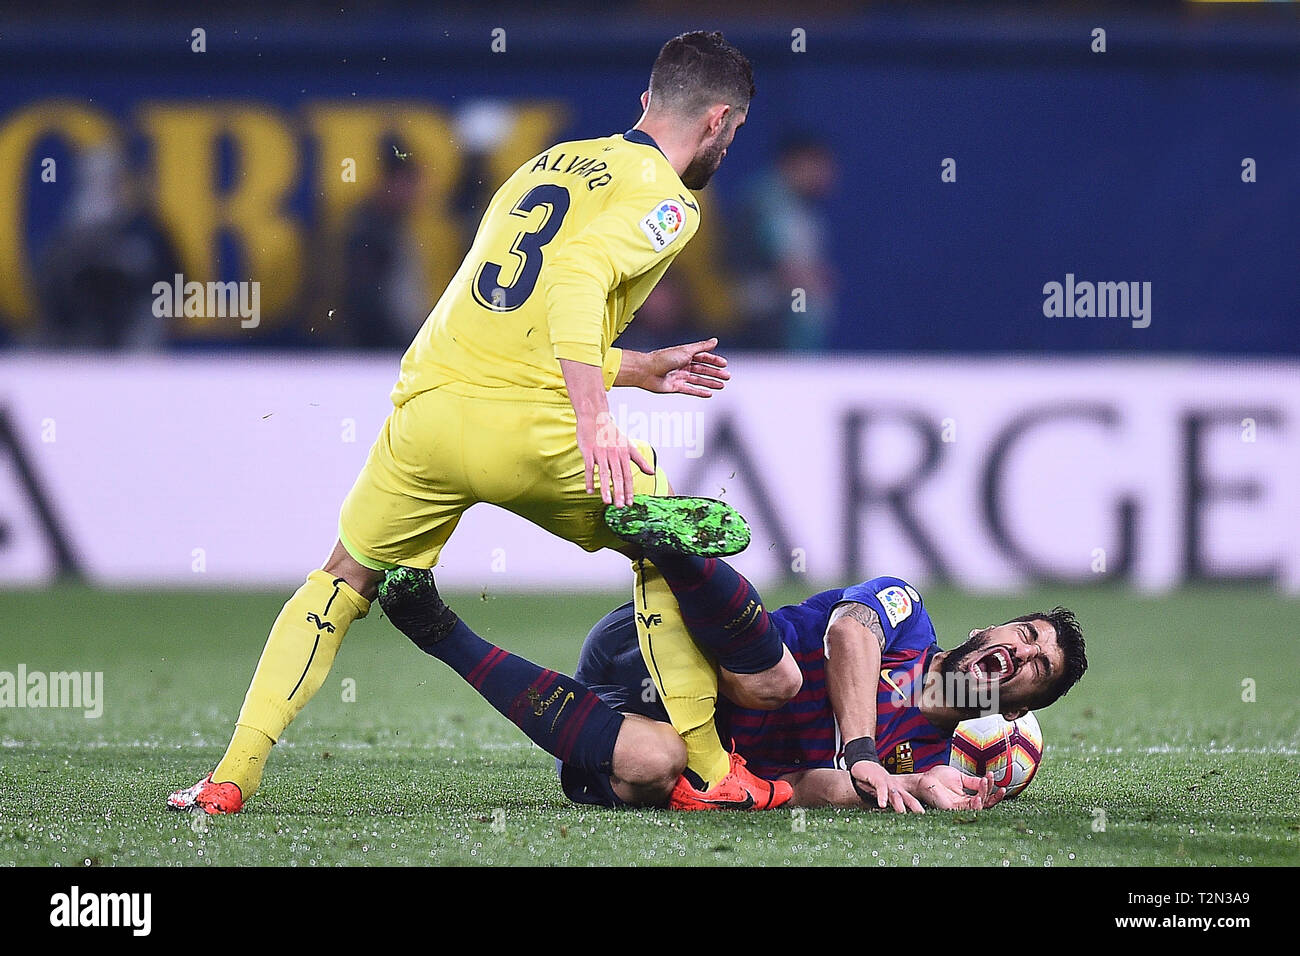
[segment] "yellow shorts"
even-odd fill
[[[445,386],[418,394],[390,414],[340,512],[338,537],[351,556],[363,566],[382,571],[397,566],[432,568],[466,508],[482,501],[500,506],[589,551],[623,544],[604,526],[602,497],[586,493],[583,460],[576,444],[576,415],[563,396],[534,389],[484,389],[467,386]],[[650,477],[633,465],[634,489],[637,494],[669,494],[668,484],[651,446],[637,440],[636,444],[657,469]]]

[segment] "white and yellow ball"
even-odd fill
[[[961,722],[954,732],[949,764],[970,775],[981,776],[990,771],[994,774],[994,785],[1006,787],[1008,799],[1016,797],[1029,785],[1041,763],[1044,747],[1042,731],[1033,713],[1029,712],[1015,721],[1009,721],[1000,715],[994,714]]]

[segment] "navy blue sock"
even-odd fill
[[[783,645],[778,630],[762,606],[761,596],[750,582],[724,561],[667,551],[654,551],[646,554],[673,591],[688,631],[697,642],[714,655],[722,667],[736,674],[758,673],[776,665],[783,656]]]
[[[538,746],[565,763],[600,774],[612,773],[612,755],[624,716],[610,708],[597,695],[571,677],[546,669],[481,639],[458,617],[443,638],[433,641],[413,639],[421,649],[449,665],[502,714],[518,726]]]

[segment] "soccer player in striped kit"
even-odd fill
[[[801,603],[767,612],[755,587],[724,561],[651,548],[647,553],[673,590],[688,630],[718,663],[721,696],[717,717],[719,732],[761,777],[791,785],[795,806],[863,806],[907,812],[929,806],[950,809],[988,807],[1002,797],[989,776],[980,781],[948,766],[951,734],[959,722],[992,710],[1011,720],[1055,702],[1079,680],[1087,666],[1082,630],[1071,612],[1063,608],[1027,614],[997,626],[971,630],[966,643],[944,652],[920,593],[898,577],[882,577],[816,594]],[[655,660],[640,646],[632,603],[607,614],[587,636],[574,677],[557,675],[510,655],[517,683],[483,695],[557,759],[562,788],[574,802],[608,806],[651,804],[686,810],[737,809],[713,804],[699,791],[656,691]],[[440,632],[476,642],[470,660],[481,660],[486,646],[426,586],[422,602],[410,599],[420,572],[385,582],[379,598],[394,623],[427,652],[457,665],[442,648]],[[544,714],[522,706],[539,675],[582,697],[584,718],[604,726],[614,745],[599,764],[570,758],[574,735],[567,735],[565,751],[553,746],[555,717],[549,734],[539,732]],[[790,699],[774,668],[758,666],[789,652],[802,673],[802,688]]]

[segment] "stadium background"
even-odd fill
[[[727,354],[742,352],[733,389],[710,404],[613,395],[626,428],[660,446],[681,490],[732,495],[776,547],[751,573],[851,577],[884,561],[906,574],[988,589],[1034,579],[1120,577],[1150,587],[1244,575],[1299,589],[1294,368],[1300,347],[1297,195],[1288,173],[1300,148],[1293,36],[1267,15],[1190,6],[1105,14],[1106,52],[1093,52],[1095,19],[1062,8],[1029,16],[923,7],[813,18],[807,27],[735,14],[718,18],[755,62],[760,93],[736,147],[703,198],[704,227],[623,341],[642,349],[717,333]],[[0,315],[7,445],[0,580],[44,581],[61,569],[109,582],[291,584],[329,542],[336,508],[382,418],[396,359],[461,258],[488,196],[512,168],[556,140],[628,129],[656,46],[680,24],[628,6],[602,15],[447,17],[390,4],[369,16],[198,17],[17,21],[6,29],[0,109]],[[562,583],[612,585],[617,559],[590,562],[499,515],[473,515],[454,542],[448,580],[469,587],[549,586],[552,568],[572,565]],[[1151,283],[1149,326],[1120,317],[1045,317],[1043,286],[1077,280]],[[258,317],[154,317],[154,282],[256,280]],[[124,535],[154,543],[120,554]],[[85,467],[111,455],[118,468]]]
[[[738,377],[710,403],[612,394],[627,431],[657,439],[679,491],[727,496],[753,518],[757,540],[740,565],[780,598],[888,572],[926,587],[946,642],[1030,600],[1078,605],[1095,663],[1087,701],[1071,696],[1043,720],[1050,743],[1093,769],[1143,741],[1196,757],[1229,749],[1296,753],[1295,592],[1300,590],[1300,191],[1296,16],[1286,5],[989,6],[843,5],[796,16],[722,4],[707,16],[632,3],[443,13],[395,2],[359,12],[136,4],[111,17],[72,2],[0,19],[0,666],[104,668],[110,695],[100,749],[144,743],[218,749],[278,603],[327,552],[341,501],[384,415],[400,352],[462,256],[487,196],[514,166],[556,140],[619,132],[634,124],[650,61],[665,37],[700,25],[720,28],[753,59],[759,91],[749,121],[703,199],[705,226],[633,326],[628,344],[642,349],[717,333]],[[584,555],[510,517],[478,508],[444,553],[443,581],[500,642],[556,666],[572,666],[581,633],[627,586],[621,558]],[[295,727],[284,761],[286,787],[307,787],[307,746],[355,734],[384,747],[394,713],[447,747],[485,741],[490,755],[545,770],[515,732],[388,633],[338,665],[362,686],[365,716],[325,691]],[[234,317],[157,319],[150,287],[177,272],[188,281],[258,281],[261,299],[256,328]],[[1151,282],[1149,327],[1118,317],[1045,317],[1044,283]],[[88,754],[81,715],[1,711],[14,797],[25,747]],[[183,753],[144,785],[163,791],[193,769]],[[1088,801],[1038,783],[1065,820]],[[1239,665],[1204,687],[1229,638]],[[1234,862],[1234,846],[1203,845],[1194,860]],[[1079,860],[1132,862],[1121,842]],[[1242,710],[1244,678],[1272,703]],[[443,709],[420,718],[430,680]],[[236,634],[201,623],[222,613]],[[1268,799],[1235,808],[1258,818]],[[473,862],[453,845],[443,859]]]

